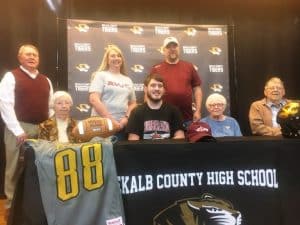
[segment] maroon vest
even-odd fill
[[[19,68],[11,71],[15,78],[15,110],[17,118],[20,121],[29,123],[38,124],[42,122],[48,118],[49,106],[50,85],[45,75],[40,74],[34,79],[33,79],[23,71]]]

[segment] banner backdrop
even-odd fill
[[[163,60],[162,49],[163,40],[169,36],[174,36],[180,41],[180,58],[193,63],[199,74],[202,80],[203,102],[210,93],[217,92],[221,93],[227,98],[228,104],[227,110],[225,113],[229,114],[230,103],[229,94],[228,42],[227,25],[192,25],[170,24],[150,23],[118,22],[75,20],[67,20],[67,26],[68,48],[68,88],[70,93],[73,97],[75,106],[72,113],[75,118],[80,119],[90,116],[90,106],[88,102],[88,91],[90,83],[91,74],[97,70],[101,63],[106,46],[110,44],[115,44],[119,46],[124,55],[127,74],[134,82],[138,102],[143,101],[143,82],[145,77],[150,71],[153,65],[157,64]],[[202,115],[206,115],[207,113],[203,103],[202,111]]]

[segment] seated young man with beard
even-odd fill
[[[178,109],[174,106],[167,103],[163,102],[162,98],[165,93],[165,84],[163,78],[158,74],[151,74],[146,77],[144,83],[145,103],[137,107],[133,110],[131,114],[126,128],[126,132],[128,133],[128,140],[153,139],[164,139],[168,138],[179,139],[183,139],[184,135],[182,117]]]

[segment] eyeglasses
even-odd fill
[[[266,87],[266,89],[271,90],[282,90],[283,88],[284,87],[276,86],[269,86],[271,87]]]
[[[219,108],[224,106],[224,104],[222,103],[215,103],[213,104],[212,104],[207,105],[211,108],[218,107]]]

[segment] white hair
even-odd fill
[[[35,50],[38,54],[39,56],[39,51],[37,47],[33,45],[29,44],[25,44],[21,46],[18,51],[18,55],[20,55],[24,52],[25,48],[31,48]]]
[[[284,82],[278,77],[273,77],[269,79],[265,84],[265,90],[267,88],[270,83],[279,83],[283,88],[284,86]]]
[[[63,96],[67,97],[71,104],[72,105],[73,105],[73,101],[71,96],[68,92],[64,91],[56,91],[53,95],[51,100],[50,103],[50,107],[53,108],[54,106],[55,101],[59,98]]]
[[[222,95],[218,93],[214,93],[210,95],[207,98],[206,103],[206,107],[208,108],[210,104],[219,103],[225,104],[223,105],[226,106],[227,102],[225,97]]]

